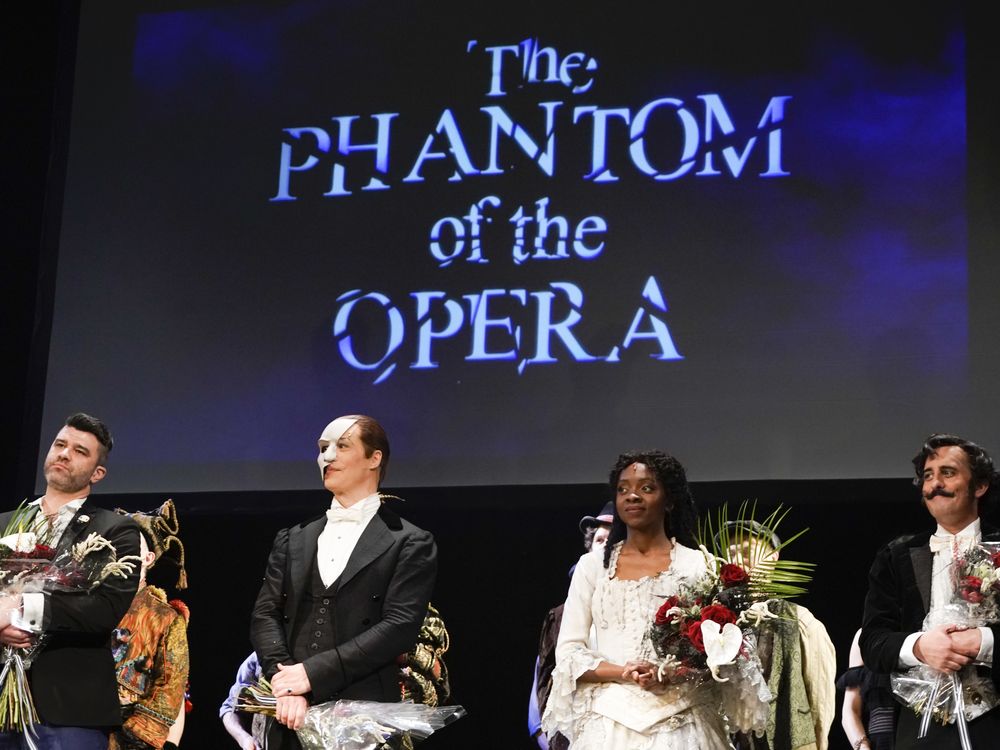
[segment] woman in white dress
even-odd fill
[[[717,712],[711,685],[666,687],[657,681],[652,647],[645,635],[659,606],[685,582],[693,582],[706,573],[706,562],[693,540],[694,511],[684,469],[676,459],[659,451],[621,455],[610,473],[610,482],[616,498],[611,534],[604,553],[586,553],[576,566],[565,606],[556,653],[557,664],[543,722],[545,733],[561,732],[570,739],[572,750],[726,750],[731,747],[727,727]]]

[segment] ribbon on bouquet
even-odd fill
[[[38,720],[27,679],[25,664],[19,649],[6,645],[3,650],[3,667],[0,671],[0,683],[3,687],[0,696],[0,723],[4,728],[22,733],[26,744],[29,750],[38,750],[35,741],[37,737],[34,725]]]
[[[925,738],[929,730],[935,706],[942,689],[947,681],[949,681],[955,703],[955,721],[961,744],[962,750],[972,750],[972,746],[965,713],[965,703],[962,682],[957,672],[953,672],[946,676],[941,674],[934,684],[922,713],[918,733],[918,739]]]
[[[920,720],[920,728],[917,734],[917,740],[926,737],[931,725],[931,718],[934,714],[934,706],[946,680],[951,681],[951,691],[955,698],[955,724],[958,728],[958,737],[962,744],[962,750],[972,750],[972,742],[969,738],[969,724],[965,719],[965,696],[962,692],[962,679],[958,676],[958,672],[953,672],[947,676],[941,675],[934,684]]]

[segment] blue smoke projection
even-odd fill
[[[432,14],[410,4],[296,2],[154,12],[89,6],[83,12],[44,418],[48,424],[81,407],[102,415],[120,435],[157,435],[155,457],[137,439],[117,441],[109,492],[315,488],[314,441],[325,422],[341,413],[371,413],[386,423],[393,441],[391,484],[428,486],[602,481],[600,467],[622,449],[658,446],[676,452],[697,479],[897,476],[899,465],[851,438],[861,433],[908,456],[914,436],[969,411],[964,47],[961,20],[928,16],[919,34],[884,45],[891,22],[844,14],[837,24],[815,20],[806,12],[762,11],[740,24],[715,24],[706,11],[673,9],[655,22],[583,3],[511,4],[500,18],[447,1]]]

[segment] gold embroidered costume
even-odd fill
[[[170,729],[183,706],[188,675],[187,609],[182,603],[168,604],[164,591],[152,586],[145,586],[136,596],[114,635],[113,647],[117,673],[119,695],[125,717],[120,737],[117,731],[112,737],[110,748],[145,747],[134,743],[136,739],[152,748],[162,748]]]

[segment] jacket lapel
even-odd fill
[[[92,531],[91,526],[91,516],[88,511],[86,501],[76,512],[64,531],[56,546],[56,555],[69,550],[77,541],[85,538]]]
[[[339,588],[341,588],[359,572],[390,548],[394,541],[393,535],[382,518],[380,514],[376,514],[369,523],[359,539],[340,578]]]
[[[911,548],[909,552],[914,574],[916,586],[919,591],[925,615],[930,608],[932,569],[932,555],[927,543],[920,546]]]
[[[317,556],[318,544],[318,539],[326,523],[325,515],[302,526],[293,527],[288,539],[288,555],[286,580],[289,588],[287,592],[289,606],[294,609],[301,593],[296,587],[296,583],[310,580],[313,566]]]

